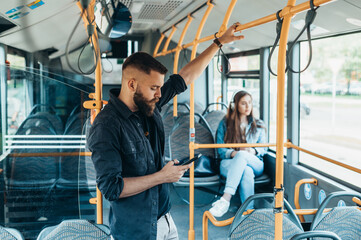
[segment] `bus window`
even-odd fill
[[[313,57],[312,62],[308,70],[301,74],[300,85],[300,101],[310,107],[310,112],[302,117],[302,111],[300,121],[300,145],[304,148],[327,157],[360,169],[359,158],[361,154],[361,128],[359,121],[361,114],[361,74],[360,70],[361,62],[361,43],[353,40],[360,38],[361,34],[357,33],[336,37],[317,40],[313,41]],[[347,171],[343,168],[316,158],[300,153],[300,162],[307,165],[355,185],[361,181],[361,175],[354,172]],[[306,42],[301,44],[301,65],[305,65],[308,58],[308,47]]]
[[[229,78],[228,81],[227,95],[227,99],[228,103],[231,101],[234,94],[241,90],[245,90],[251,94],[252,95],[253,103],[253,113],[256,118],[259,118],[260,114],[259,112],[260,106],[260,91],[259,80],[253,79],[233,78]]]
[[[22,71],[18,70],[19,68],[24,69],[25,67],[25,58],[18,55],[14,55],[9,53],[7,56],[8,66],[10,73],[7,80],[7,96],[8,94],[7,103],[7,124],[8,134],[12,135],[16,132],[18,128],[24,119],[29,108],[27,104],[26,81],[25,76]]]
[[[270,115],[269,124],[270,124],[269,131],[269,142],[272,143],[276,143],[276,138],[277,116],[277,78],[276,76],[270,75],[270,102],[269,111]],[[286,74],[285,85],[285,96],[284,127],[284,139],[287,139],[287,76]],[[276,147],[271,147],[269,148],[276,151]],[[278,53],[278,47],[273,54],[277,55],[276,50]],[[273,71],[276,71],[277,67],[272,67]],[[285,156],[287,155],[287,151],[283,150],[285,151],[283,152]]]
[[[213,60],[212,64],[210,66],[214,67],[213,68],[213,79],[210,80],[213,86],[213,102],[217,102],[217,98],[222,95],[222,79],[221,72],[217,69],[220,69],[221,65],[220,60],[218,63],[217,61],[217,57],[214,57]]]
[[[259,78],[260,60],[260,56],[257,50],[255,53],[251,52],[246,52],[245,55],[238,56],[235,54],[230,55],[229,60],[230,67],[229,72],[227,76],[227,99],[228,103],[233,99],[234,94],[240,90],[245,90],[251,94],[253,99],[253,113],[256,118],[260,118],[260,82]]]

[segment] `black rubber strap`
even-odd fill
[[[212,41],[220,48],[223,46],[219,40],[216,36],[217,32],[218,33],[217,31],[214,35],[215,39]]]
[[[283,21],[279,15],[282,10],[279,10],[276,14],[276,16],[278,20],[278,22],[276,26],[276,31],[277,35],[274,43],[272,47],[269,55],[267,65],[268,63],[268,68],[269,70],[272,75],[277,76],[272,70],[271,65],[271,59],[274,51],[280,39],[280,37]]]
[[[305,21],[305,25],[294,41],[293,41],[291,46],[286,57],[287,65],[287,67],[291,72],[296,73],[301,73],[305,71],[309,66],[311,64],[312,58],[312,52],[311,33],[310,26],[314,21],[316,17],[317,13],[316,10],[319,8],[314,6],[313,0],[310,0],[310,7],[311,9],[307,12]],[[298,40],[304,32],[306,29],[307,31],[307,38],[309,49],[309,58],[308,62],[306,66],[303,70],[299,71],[296,71],[291,67],[290,62],[290,55],[292,54],[293,48]]]

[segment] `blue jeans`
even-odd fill
[[[239,186],[239,192],[242,203],[250,196],[254,194],[254,178],[259,176],[263,174],[264,165],[263,161],[254,155],[246,151],[240,151],[231,159],[222,159],[220,166],[220,172],[222,176],[226,177],[226,184],[224,192],[229,194],[234,195]]]

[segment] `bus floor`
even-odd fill
[[[189,205],[181,200],[180,196],[185,199],[189,200],[189,187],[180,187],[172,188],[171,186],[171,195],[170,195],[172,206],[171,211],[170,211],[178,230],[179,238],[180,240],[184,240],[188,239],[189,221]],[[217,199],[214,194],[209,193],[196,189],[195,190],[195,198],[194,205],[195,203],[194,214],[194,221],[195,239],[202,239],[202,223],[203,213],[211,208],[211,204]],[[208,240],[215,240],[226,239],[228,231],[230,226],[220,227],[216,227],[210,221],[208,224]],[[240,205],[239,197],[232,197],[230,209],[224,216],[216,219],[219,220],[224,220],[233,217],[238,209]],[[211,190],[217,191],[219,187],[215,187]]]

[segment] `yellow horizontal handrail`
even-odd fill
[[[195,143],[194,145],[194,149],[209,148],[229,148],[248,147],[267,147],[276,146],[276,144],[272,143],[236,143],[218,144],[201,144]],[[285,144],[287,144],[286,142]]]
[[[361,206],[361,200],[357,197],[353,197],[352,200],[359,206]]]
[[[290,142],[287,142],[285,145],[289,148],[293,148],[299,151],[304,152],[308,154],[319,158],[332,163],[339,166],[343,167],[350,170],[361,174],[361,169],[359,169],[355,167],[345,164],[327,157],[321,155],[310,151],[295,145]]]
[[[91,156],[91,152],[57,152],[49,153],[51,152],[46,152],[44,153],[11,153],[7,156],[12,157],[54,157],[71,156]]]
[[[267,23],[271,22],[277,19],[276,14],[276,13],[269,15],[250,22],[248,23],[243,24],[237,27],[236,31],[239,31],[247,29]],[[283,10],[279,13],[281,18],[285,16],[286,15],[290,14],[294,15],[295,14],[306,10],[310,8],[309,0],[305,2],[290,8],[288,8],[288,13]],[[183,45],[182,48],[185,49],[194,45],[214,39],[214,35],[210,35],[202,38],[196,41],[193,41],[189,43]],[[163,52],[155,54],[153,55],[157,57],[160,56],[164,56],[171,53],[175,52],[177,48],[175,48],[164,52]],[[314,3],[315,7],[325,3],[333,1],[334,0],[314,0]],[[224,32],[225,31],[222,31],[218,32],[217,37],[220,37]]]
[[[295,186],[294,198],[294,202],[296,209],[301,209],[299,201],[299,194],[301,185],[305,184],[306,183],[311,183],[315,185],[319,184],[318,183],[317,179],[313,178],[309,178],[311,179],[302,179],[297,182]],[[303,215],[299,215],[300,220],[301,222],[305,222]]]

